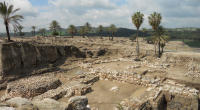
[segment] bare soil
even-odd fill
[[[136,96],[138,96],[142,94],[142,90],[143,91],[146,89],[142,87],[141,87],[131,84],[115,82],[107,81],[101,80],[103,81],[99,81],[92,86],[93,90],[94,91],[86,95],[89,100],[89,104],[92,108],[94,107],[99,109],[100,110],[108,110],[117,106],[121,101],[122,100],[129,97],[133,95]],[[118,87],[119,91],[118,89],[116,92],[109,90],[113,87]]]

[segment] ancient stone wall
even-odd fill
[[[51,63],[55,63],[57,61],[62,58],[70,57],[74,56],[75,57],[85,57],[85,53],[82,52],[77,48],[73,46],[59,46],[45,45],[29,43],[14,42],[12,43],[8,43],[0,44],[0,77],[5,77],[15,75],[23,75],[27,73],[29,73],[35,69],[46,65]]]

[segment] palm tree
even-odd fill
[[[8,37],[8,41],[11,41],[10,38],[9,25],[12,24],[14,28],[15,27],[18,27],[20,25],[19,22],[20,21],[23,19],[23,16],[19,15],[15,15],[16,12],[20,10],[19,8],[16,9],[15,10],[13,5],[9,5],[4,2],[1,2],[0,5],[0,14],[3,19],[5,27],[6,27],[7,37]]]
[[[32,26],[31,29],[32,27],[33,36],[35,36],[35,34],[36,26]]]
[[[159,54],[158,52],[159,57],[161,57],[160,44],[161,44],[160,41],[161,41],[159,33],[159,28],[162,18],[161,14],[156,12],[155,12],[148,17],[149,21],[149,23],[152,27],[152,28],[155,32],[155,36],[158,37],[158,42]]]
[[[101,40],[103,38],[102,34],[103,30],[103,26],[101,25],[99,25],[98,30],[99,33],[101,37]]]
[[[88,37],[88,35],[92,28],[90,24],[87,22],[85,25],[85,33]]]
[[[77,31],[76,27],[74,25],[70,25],[67,30],[68,33],[71,34],[71,35],[73,39],[74,35]]]
[[[18,28],[20,36],[23,36],[23,34],[22,30],[24,27],[20,25],[19,27],[18,25]]]
[[[111,34],[112,38],[110,39],[110,36],[109,39],[110,40],[113,40],[113,38],[116,31],[117,33],[117,29],[115,25],[113,24],[111,24],[109,28],[109,30]]]
[[[142,13],[138,12],[136,12],[132,17],[132,21],[135,26],[137,29],[137,39],[136,37],[137,45],[136,47],[137,57],[139,57],[139,40],[138,39],[139,29],[142,24],[144,20],[143,16],[144,18],[144,15]]]
[[[39,34],[40,32],[42,36],[45,36],[46,30],[45,28],[41,28],[40,30],[39,28]]]
[[[84,38],[85,36],[85,32],[86,34],[85,29],[85,27],[81,27],[79,31],[80,35]]]
[[[61,28],[59,24],[56,20],[54,20],[50,23],[50,27],[49,27],[52,32],[52,35],[58,35],[60,33],[56,32]]]

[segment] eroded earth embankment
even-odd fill
[[[85,58],[85,53],[82,52],[77,48],[73,46],[55,46],[46,44],[26,43],[20,43],[14,42],[16,43],[8,43],[0,44],[0,69],[1,73],[0,75],[2,78],[3,79],[9,77],[13,77],[24,76],[30,73],[36,69],[44,68],[50,64],[53,64],[60,60],[65,60],[65,58],[70,57]],[[57,63],[61,63],[63,62],[59,62]]]

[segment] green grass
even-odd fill
[[[184,40],[184,43],[189,46],[192,47],[196,48],[200,48],[200,41],[188,40]]]

